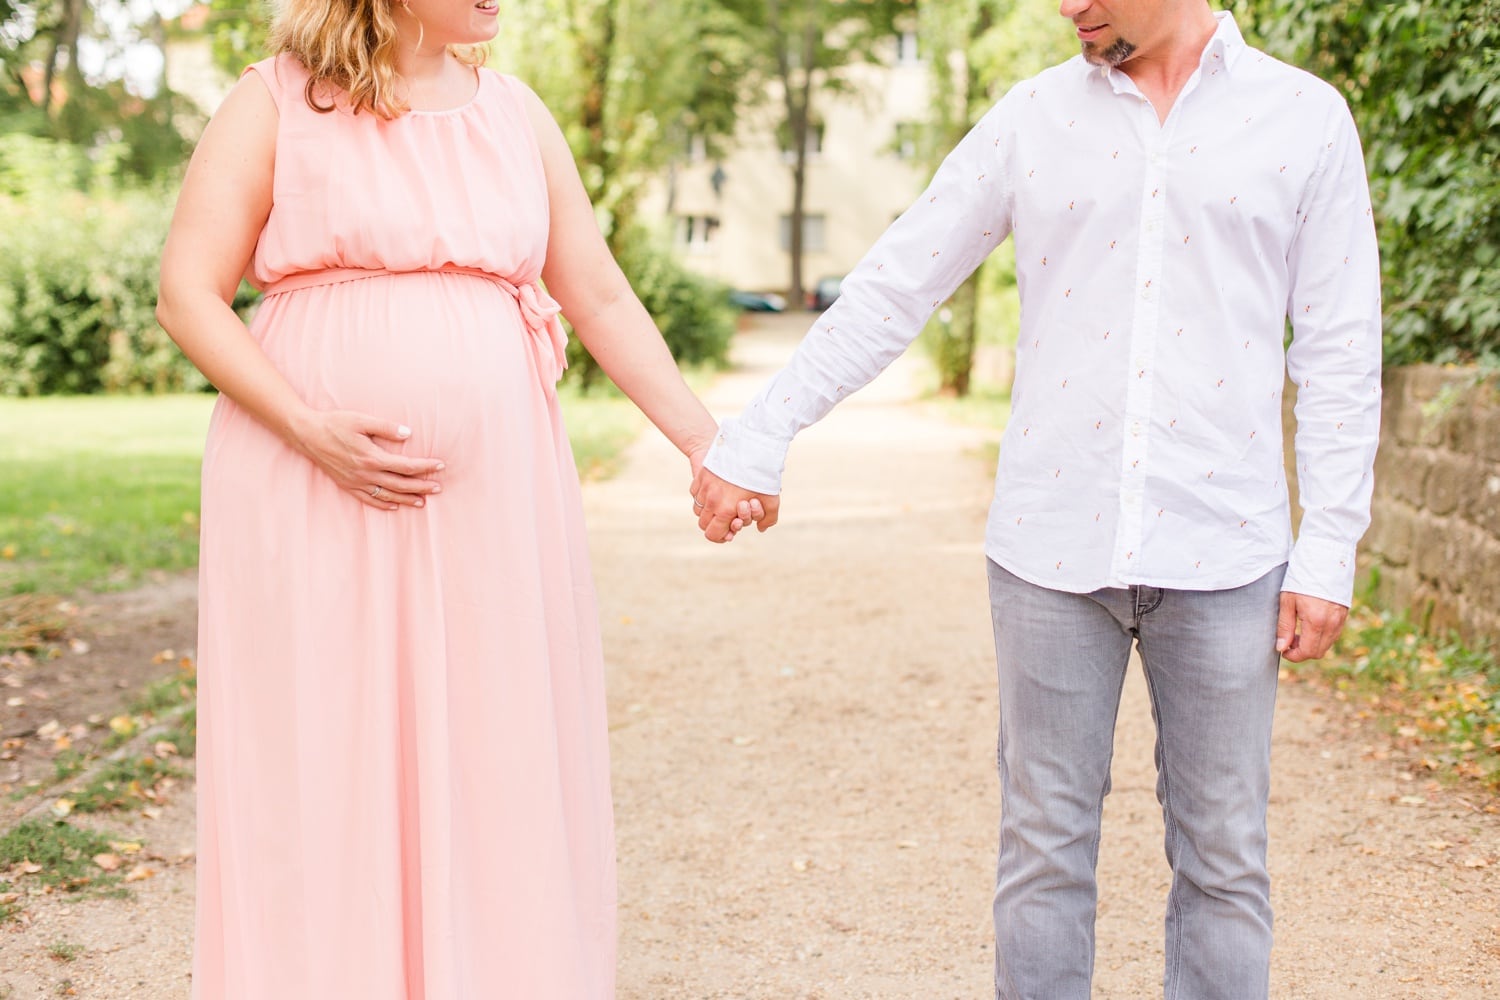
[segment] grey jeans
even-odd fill
[[[1103,799],[1108,792],[1114,728],[1132,643],[1139,647],[1156,724],[1157,793],[1165,818],[1165,851],[1173,874],[1166,916],[1165,1000],[1264,1000],[1268,995],[1272,921],[1266,860],[1271,730],[1279,661],[1273,645],[1284,565],[1245,587],[1219,591],[1186,591],[1140,586],[1073,595],[1024,582],[990,560],[989,580],[997,656],[1000,716],[998,759],[1002,804],[994,918],[996,938],[996,995],[999,1000],[1089,1000],[1094,959],[1095,877]]]

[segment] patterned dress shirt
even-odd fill
[[[1164,122],[1126,74],[1074,58],[1014,87],[950,154],[918,201],[883,235],[844,283],[842,297],[814,325],[790,361],[738,418],[725,421],[705,465],[729,483],[775,494],[791,439],[902,354],[934,311],[1008,234],[1014,241],[1021,310],[1011,417],[1005,430],[986,538],[986,554],[1015,575],[1048,588],[1079,593],[1138,584],[1197,591],[1246,585],[1289,559],[1284,589],[1348,605],[1353,587],[1356,544],[1368,524],[1380,409],[1381,316],[1377,248],[1361,148],[1347,105],[1330,85],[1247,46],[1230,15],[1220,12],[1218,28]],[[1283,452],[1282,393],[1288,373],[1297,385],[1295,452],[1303,517],[1293,546]]]

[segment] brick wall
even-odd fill
[[[1413,620],[1437,631],[1456,629],[1469,643],[1500,642],[1500,379],[1480,379],[1475,369],[1423,365],[1389,369],[1385,372],[1381,443],[1377,459],[1372,524],[1361,546],[1359,587],[1374,580],[1373,598],[1381,607],[1406,611]],[[1294,392],[1289,388],[1286,425],[1289,466],[1293,423],[1290,412]]]

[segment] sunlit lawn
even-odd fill
[[[117,589],[137,584],[151,572],[189,569],[197,561],[200,460],[213,397],[202,394],[177,396],[69,397],[0,401],[0,594]],[[611,473],[619,451],[644,427],[644,418],[618,393],[597,392],[585,398],[565,386],[561,396],[578,464],[584,478],[597,478]]]

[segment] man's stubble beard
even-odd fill
[[[1083,55],[1089,63],[1096,65],[1118,66],[1131,57],[1137,49],[1135,44],[1122,37],[1118,37],[1100,52],[1096,45],[1087,42],[1083,46]]]

